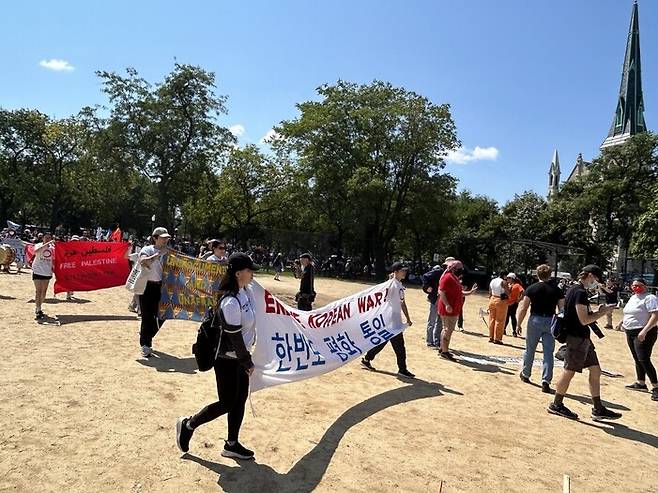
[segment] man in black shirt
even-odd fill
[[[564,295],[555,282],[551,277],[551,268],[545,264],[537,267],[537,274],[539,282],[532,284],[525,292],[525,296],[519,306],[518,325],[520,329],[530,306],[530,314],[526,334],[526,347],[523,360],[523,368],[518,376],[524,383],[529,383],[536,349],[540,338],[542,342],[543,354],[542,379],[542,391],[546,393],[553,393],[550,385],[553,376],[554,360],[553,354],[555,341],[551,331],[552,316],[556,314],[556,307],[561,311],[564,307]]]
[[[300,256],[301,272],[300,288],[297,294],[298,308],[299,310],[308,311],[312,311],[312,303],[315,299],[316,294],[314,290],[314,267],[309,253],[305,253]]]
[[[587,265],[580,271],[578,282],[568,290],[565,299],[564,325],[567,333],[566,347],[563,372],[556,386],[556,392],[554,400],[547,409],[549,413],[572,419],[578,419],[578,415],[569,410],[562,402],[575,372],[581,373],[584,367],[589,369],[589,385],[593,403],[592,418],[597,421],[607,419],[618,419],[622,415],[603,407],[600,396],[600,382],[601,370],[596,352],[590,337],[590,325],[614,308],[601,304],[596,312],[591,311],[587,289],[595,289],[603,278],[603,273],[600,267],[593,265]]]
[[[422,289],[427,295],[427,300],[430,306],[427,324],[426,339],[426,343],[428,347],[434,347],[439,346],[443,327],[441,319],[437,312],[438,288],[439,281],[445,270],[445,266],[450,262],[456,260],[452,257],[448,257],[442,266],[436,265],[428,272],[422,275]]]

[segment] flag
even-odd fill
[[[109,241],[113,241],[118,242],[122,241],[122,232],[121,230],[118,226],[111,234],[109,238]]]

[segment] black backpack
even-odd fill
[[[218,353],[222,338],[222,332],[223,318],[220,307],[222,300],[227,296],[235,296],[232,294],[226,294],[218,300],[216,306],[209,309],[198,330],[196,342],[192,345],[192,349],[199,371],[204,372],[213,368]]]

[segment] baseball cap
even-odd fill
[[[312,257],[310,253],[302,253],[299,258],[306,258],[310,260],[312,259]]]
[[[432,269],[433,270],[439,270],[441,269],[441,265],[437,264],[433,266]]]
[[[253,271],[257,271],[260,270],[260,265],[254,263],[250,256],[241,252],[237,252],[230,255],[228,259],[228,268],[235,272],[245,269],[249,269]]]
[[[516,277],[515,273],[511,272],[509,273],[508,273],[506,277],[509,278],[517,279],[517,275]]]
[[[400,270],[407,269],[408,269],[408,266],[403,263],[399,261],[396,261],[390,266],[388,270],[391,272],[396,272]]]
[[[72,237],[71,235],[70,241],[80,241],[80,237],[77,235],[73,235]]]
[[[456,259],[454,257],[450,256],[448,258],[447,256],[443,263],[444,266],[450,264],[450,263],[455,261]]]
[[[604,279],[604,277],[602,269],[598,266],[594,264],[590,264],[582,268],[581,272],[584,273],[590,273],[592,274],[600,281]]]
[[[158,227],[153,230],[152,236],[155,237],[159,237],[170,238],[171,236],[168,232],[166,228],[162,227]]]

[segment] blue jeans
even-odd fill
[[[528,321],[526,331],[526,347],[523,359],[523,375],[530,378],[536,349],[541,338],[543,349],[542,382],[550,383],[553,377],[554,359],[553,353],[555,345],[555,340],[550,330],[552,316],[531,315]]]
[[[428,345],[439,345],[441,340],[442,324],[441,318],[442,317],[438,316],[436,303],[430,303],[430,308],[428,318],[426,336],[426,341]]]

